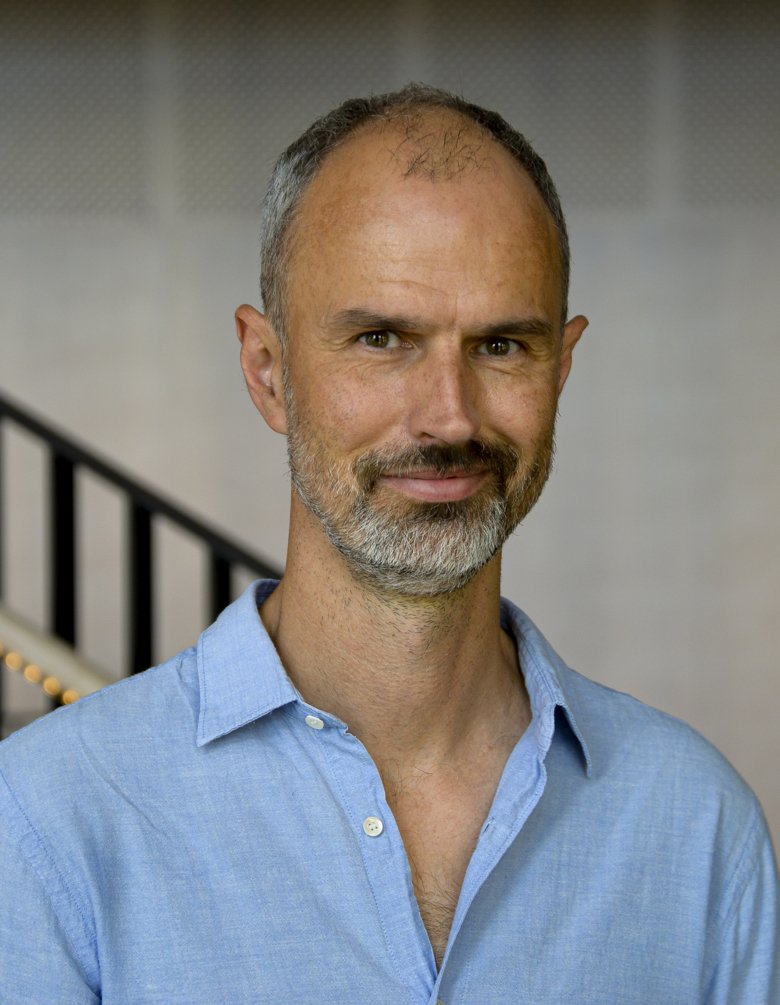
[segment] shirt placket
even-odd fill
[[[447,966],[451,952],[456,951],[457,937],[475,897],[512,843],[517,837],[542,796],[546,783],[547,775],[538,741],[538,719],[521,739],[510,756],[503,773],[489,814],[482,828],[478,842],[465,875],[441,969],[433,989],[431,1005],[448,1005]],[[553,712],[546,708],[540,718],[548,719]]]
[[[363,744],[338,720],[308,706],[303,706],[303,721],[315,734],[345,812],[353,827],[389,955],[402,983],[408,988],[410,1002],[420,1005],[430,1002],[437,976],[435,959],[416,901],[408,859],[401,835],[387,800],[379,772]]]

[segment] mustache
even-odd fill
[[[473,440],[459,445],[433,444],[409,447],[398,450],[372,451],[357,459],[354,465],[355,478],[365,492],[372,491],[379,479],[386,474],[401,476],[431,470],[441,477],[465,472],[490,471],[503,486],[520,465],[520,455],[516,449],[506,444]]]

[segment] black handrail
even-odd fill
[[[50,538],[49,627],[53,633],[73,646],[77,645],[78,573],[76,566],[76,536],[78,497],[77,469],[83,467],[120,490],[127,501],[127,557],[129,584],[127,630],[127,673],[134,673],[147,668],[153,661],[154,618],[153,585],[154,554],[152,528],[155,517],[162,516],[197,538],[206,547],[209,561],[208,576],[209,615],[213,618],[230,602],[232,570],[236,565],[264,577],[278,577],[281,573],[275,567],[88,449],[0,393],[0,600],[4,589],[3,536],[3,420],[10,420],[44,442],[49,452],[49,508]],[[2,697],[0,692],[0,723],[2,719]]]

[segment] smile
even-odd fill
[[[442,474],[432,470],[425,470],[399,475],[382,475],[380,482],[408,497],[428,502],[449,502],[468,498],[482,487],[489,476],[487,471],[468,472],[460,471],[449,474]]]

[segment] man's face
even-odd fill
[[[499,551],[504,541],[537,500],[551,467],[557,398],[570,366],[570,352],[584,325],[573,322],[561,334],[559,251],[553,223],[532,183],[503,150],[475,133],[479,154],[430,180],[427,173],[407,174],[398,166],[402,133],[387,127],[362,133],[331,154],[304,197],[295,226],[287,294],[286,401],[290,464],[297,500],[319,519],[330,540],[357,573],[379,586],[412,595],[434,595],[460,588]],[[453,124],[452,116],[431,116],[433,156],[445,156],[436,146],[436,130]]]

